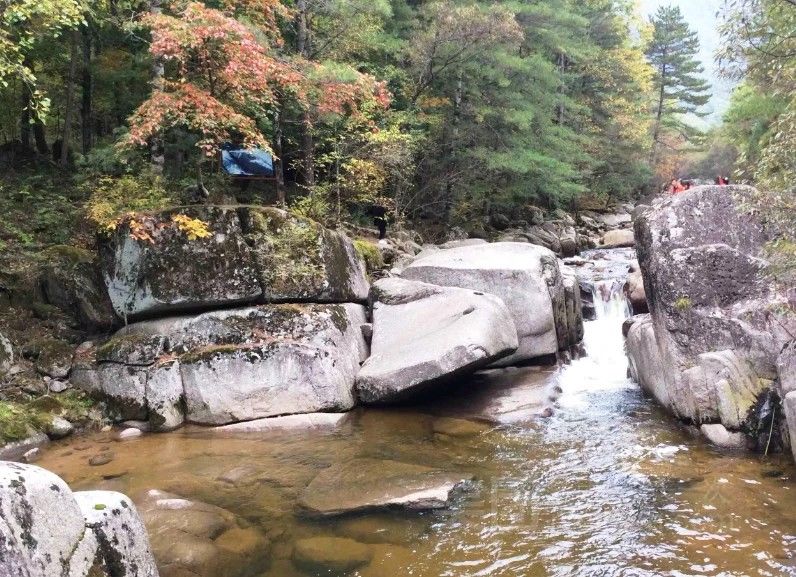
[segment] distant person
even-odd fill
[[[686,189],[681,180],[677,179],[673,179],[669,187],[669,194],[675,195],[679,194],[685,191]]]
[[[730,184],[729,178],[725,177],[722,177],[722,182],[721,184],[725,186]]]
[[[373,222],[379,232],[379,240],[386,238],[387,226],[387,211],[386,207],[382,206],[375,205],[372,209],[373,218]]]

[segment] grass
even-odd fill
[[[18,441],[25,438],[38,431],[43,429],[49,422],[49,418],[45,413],[22,404],[11,402],[0,401],[0,439],[6,442]]]

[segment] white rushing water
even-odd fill
[[[634,387],[627,377],[628,362],[625,354],[622,324],[631,314],[630,307],[624,295],[623,288],[625,281],[623,277],[595,281],[593,291],[596,319],[585,323],[584,330],[584,348],[587,356],[576,360],[562,369],[558,382],[564,391],[559,403],[563,407],[582,406],[586,401],[582,393]]]

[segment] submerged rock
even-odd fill
[[[349,418],[349,413],[309,413],[266,418],[211,428],[213,432],[234,434],[245,433],[256,433],[274,431],[321,429],[327,428],[334,429],[344,424]]]
[[[293,555],[293,560],[297,566],[309,571],[347,572],[367,564],[371,560],[372,554],[368,546],[348,538],[330,537],[312,537],[298,540],[295,544]]]
[[[516,331],[512,318],[502,301],[495,296],[463,289],[436,286],[394,278],[377,281],[373,291],[373,335],[371,343],[371,355],[364,364],[357,378],[357,394],[364,403],[381,403],[399,401],[471,372],[515,351],[518,345]]]
[[[732,431],[743,430],[747,418],[759,395],[772,386],[777,376],[777,362],[780,352],[796,331],[796,319],[781,311],[787,309],[788,296],[767,277],[764,247],[777,233],[755,215],[743,209],[741,204],[754,190],[744,186],[718,187],[697,187],[683,194],[657,201],[637,217],[635,226],[640,267],[646,284],[650,316],[632,326],[628,334],[627,349],[633,376],[661,403],[679,417],[697,423],[720,423]]]
[[[536,245],[507,242],[503,242],[439,251],[409,265],[402,274],[404,278],[444,286],[457,287],[495,295],[504,301],[514,321],[519,339],[519,347],[515,353],[501,360],[498,364],[506,366],[548,355],[553,355],[569,341],[566,316],[566,298],[564,284],[557,259],[550,250]]]
[[[247,577],[264,568],[268,555],[268,541],[258,530],[246,526],[245,522],[230,511],[219,507],[158,490],[151,490],[144,493],[137,501],[138,510],[150,534],[154,555],[164,575],[187,575],[199,577]]]
[[[328,230],[314,222],[272,207],[246,207],[194,206],[168,210],[151,216],[141,215],[134,221],[152,240],[131,234],[132,221],[125,222],[100,246],[101,264],[110,299],[116,312],[123,317],[175,313],[187,310],[207,309],[275,301],[356,302],[366,300],[368,288],[363,265],[349,239],[340,233]],[[188,240],[183,217],[199,220],[206,228],[207,236]]]
[[[395,508],[410,510],[423,510],[447,508],[455,491],[463,487],[472,476],[446,472],[423,466],[387,460],[358,458],[343,464],[334,465],[318,474],[302,492],[298,504],[311,515],[328,516],[382,509]]]

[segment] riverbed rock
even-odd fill
[[[474,371],[514,352],[518,345],[516,330],[511,315],[501,300],[495,296],[464,289],[437,286],[396,278],[379,280],[373,287],[373,336],[371,344],[371,355],[365,362],[357,378],[357,394],[364,403],[384,403],[400,401]]]
[[[273,416],[324,411],[346,411],[354,406],[354,380],[368,351],[360,326],[367,322],[364,306],[354,304],[273,304],[146,321],[130,324],[97,349],[95,360],[84,361],[73,370],[71,382],[103,400],[116,420],[149,420],[153,431],[172,430],[186,420],[197,423],[219,425]]]
[[[185,498],[175,494],[153,489],[146,492],[136,499],[137,508],[149,533],[154,555],[163,575],[182,575],[201,577],[247,577],[264,568],[268,555],[268,541],[258,530],[247,526],[244,521],[228,510],[209,504]]]
[[[73,493],[62,479],[50,472],[35,466],[0,462],[0,574],[29,577],[50,577],[54,575],[67,575],[71,577],[158,577],[158,572],[149,548],[147,535],[134,508],[125,496],[117,493],[101,492],[102,500],[93,499],[98,493]]]
[[[297,566],[309,571],[318,571],[338,573],[348,572],[367,564],[371,560],[372,554],[369,547],[352,539],[335,537],[324,537],[312,537],[298,540],[295,544],[293,555],[293,560]]]
[[[788,307],[789,294],[767,276],[764,248],[779,233],[741,205],[755,190],[742,186],[720,187],[709,186],[692,189],[684,194],[657,200],[636,219],[635,226],[638,255],[651,315],[644,322],[633,324],[628,335],[627,348],[633,376],[662,404],[679,417],[695,423],[720,423],[732,432],[743,429],[751,408],[759,396],[777,378],[777,363],[780,353],[796,331],[796,319],[784,312]]]
[[[328,230],[314,222],[271,207],[191,206],[127,219],[100,246],[100,261],[109,296],[115,310],[120,316],[133,318],[143,315],[174,314],[182,311],[230,307],[237,305],[279,301],[352,302],[365,301],[368,287],[363,265],[349,239],[340,233]],[[191,229],[198,221],[206,234],[190,239]]]
[[[616,248],[631,247],[635,245],[635,239],[633,230],[629,229],[608,230],[603,236],[600,248]]]
[[[299,504],[308,514],[316,516],[330,516],[383,509],[427,510],[444,508],[448,506],[454,493],[472,479],[470,475],[446,472],[423,466],[395,461],[364,458],[357,458],[341,464],[334,465],[320,472],[300,494]]]
[[[515,353],[499,361],[501,367],[557,353],[560,347],[558,327],[566,326],[566,296],[558,261],[549,249],[529,244],[501,242],[439,251],[409,265],[402,274],[404,278],[444,286],[458,287],[494,295],[503,300],[512,316],[518,334],[519,346]],[[567,339],[562,337],[561,342],[566,343]]]
[[[87,491],[74,493],[75,498],[85,519],[86,525],[97,538],[99,553],[105,561],[105,571],[111,576],[134,575],[138,577],[158,577],[158,572],[150,545],[146,529],[131,500],[123,494],[110,491]]]

